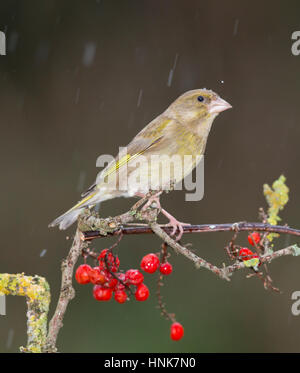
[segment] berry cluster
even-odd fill
[[[120,262],[119,258],[113,255],[109,249],[103,249],[97,259],[99,265],[92,267],[87,264],[83,264],[78,267],[75,274],[76,281],[80,284],[86,284],[90,283],[94,285],[93,290],[93,295],[96,300],[101,301],[110,301],[114,295],[115,301],[122,304],[126,302],[129,298],[128,294],[134,294],[136,301],[146,301],[150,294],[148,287],[144,283],[144,276],[140,270],[136,269],[128,269],[125,273],[119,272]],[[155,254],[151,253],[144,256],[141,261],[140,266],[141,270],[150,274],[154,273],[159,269],[161,275],[170,275],[173,270],[172,265],[164,259],[160,262],[159,257]],[[181,324],[175,321],[171,326],[170,336],[172,340],[180,340],[184,334],[184,330]]]
[[[251,250],[245,247],[240,249],[239,254],[240,259],[244,260],[242,261],[247,261],[252,259],[254,258],[258,258],[259,256],[251,251]]]
[[[159,268],[161,274],[166,275],[168,275],[172,273],[173,269],[172,265],[168,262],[166,261],[162,263],[160,263],[160,261],[157,255],[152,253],[150,253],[143,257],[143,258],[140,265],[142,270],[146,272],[151,274],[155,272]]]
[[[242,261],[247,262],[252,260],[255,259],[255,261],[253,261],[253,263],[258,264],[259,262],[259,256],[255,253],[251,252],[253,251],[247,248],[248,247],[244,247],[239,250],[239,257]],[[248,235],[248,241],[250,245],[254,246],[260,243],[261,237],[259,233],[257,232],[251,233],[253,234]],[[252,262],[249,262],[250,265]]]
[[[143,283],[144,277],[142,273],[136,269],[130,269],[125,273],[118,272],[120,264],[119,258],[114,256],[108,249],[103,249],[97,259],[99,264],[99,265],[92,268],[89,264],[83,264],[78,267],[75,275],[76,281],[80,284],[86,284],[90,283],[94,284],[93,293],[94,298],[99,301],[109,301],[114,293],[114,299],[119,303],[125,303],[128,298],[127,292],[132,292],[133,287],[136,301],[144,301],[148,299],[150,293],[148,287]],[[161,273],[165,275],[172,273],[172,266],[169,262],[160,263],[158,256],[154,254],[149,254],[144,256],[141,262],[141,269],[148,273],[154,273],[159,268]]]
[[[108,249],[104,249],[97,258],[99,265],[93,268],[86,264],[81,265],[77,268],[75,276],[76,280],[79,284],[85,284],[90,283],[94,284],[93,293],[94,298],[99,301],[110,301],[114,293],[114,299],[119,303],[124,303],[128,300],[127,292],[132,292],[132,287],[134,287],[134,294],[137,301],[145,301],[149,296],[149,290],[145,284],[143,284],[144,278],[143,274],[139,270],[131,269],[124,273],[118,272],[120,264],[119,258],[114,256]]]

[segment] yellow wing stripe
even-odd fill
[[[113,165],[104,173],[103,178],[105,178],[115,172],[121,167],[130,161],[134,159],[145,152],[148,149],[160,140],[163,137],[161,137],[156,140],[153,143],[143,150],[139,152],[132,155],[128,154],[123,157]]]
[[[126,164],[130,161],[134,159],[144,152],[145,151],[142,151],[133,155],[127,154],[127,155],[123,157],[112,166],[104,173],[103,177],[106,178],[110,175],[115,172],[121,167]]]
[[[67,212],[69,212],[74,210],[81,206],[86,202],[89,200],[98,193],[98,191],[88,196],[80,201]]]
[[[103,177],[109,176],[111,174],[116,171],[122,166],[128,162],[131,157],[128,153],[113,165],[104,173]]]

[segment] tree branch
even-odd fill
[[[46,340],[47,330],[47,316],[49,308],[50,298],[50,290],[48,282],[43,277],[37,276],[27,276],[23,274],[0,274],[0,295],[10,295],[25,296],[27,304],[27,333],[28,339],[26,347],[20,347],[21,352],[30,352],[37,353],[41,352]]]
[[[201,258],[185,247],[181,245],[173,239],[156,223],[151,223],[150,226],[154,233],[158,236],[178,253],[182,254],[190,260],[193,261],[197,268],[203,267],[211,271],[221,277],[229,281],[229,277],[228,279],[226,275],[225,276],[222,270]]]
[[[287,234],[300,237],[300,230],[288,227],[289,226],[280,226],[254,222],[253,223],[247,222],[242,222],[238,223],[210,224],[195,225],[183,226],[183,233],[208,233],[215,232],[238,231],[253,231],[274,233],[283,234]],[[81,233],[81,239],[85,241],[90,241],[97,238],[101,238],[110,235],[112,236],[117,234],[120,229],[123,235],[127,235],[150,234],[154,233],[152,229],[148,225],[142,226],[139,225],[127,227],[120,225],[130,222],[128,221],[115,226],[109,231],[104,233],[98,230],[89,230]],[[168,234],[172,232],[172,228],[160,224],[161,229]],[[112,218],[106,219],[98,219],[101,220],[106,221],[106,225]]]
[[[77,230],[70,250],[66,259],[63,260],[61,268],[62,272],[62,279],[60,295],[54,315],[51,320],[49,324],[49,329],[45,345],[42,352],[57,352],[56,342],[58,334],[60,330],[63,325],[63,318],[67,308],[69,301],[73,299],[75,295],[75,291],[72,285],[73,274],[75,265],[84,248],[84,244],[80,237],[79,231]]]
[[[296,245],[292,245],[290,246],[277,251],[260,256],[260,262],[263,263],[269,263],[275,259],[279,258],[279,257],[291,255],[294,256],[299,256],[300,254],[300,248]],[[236,271],[247,267],[244,262],[237,262],[232,265],[223,268],[226,272],[226,273],[230,274]]]
[[[215,266],[201,258],[185,247],[180,245],[179,243],[175,241],[163,231],[157,223],[152,223],[151,228],[158,236],[178,253],[182,254],[190,260],[194,262],[196,268],[204,268],[212,272],[217,275],[222,279],[230,281],[229,277],[233,272],[247,267],[244,261],[237,262],[232,265],[225,267],[220,268]],[[280,257],[289,255],[298,256],[300,255],[300,250],[297,245],[293,245],[286,248],[270,253],[260,256],[260,263],[265,263],[263,262],[269,263],[273,260]]]
[[[177,252],[186,257],[194,263],[197,268],[204,268],[214,273],[223,279],[230,281],[229,276],[235,271],[246,267],[245,262],[237,260],[234,264],[227,267],[220,268],[210,263],[197,255],[186,247],[175,241],[170,235],[172,228],[165,225],[159,225],[156,221],[160,210],[151,208],[144,210],[138,211],[138,207],[140,207],[145,200],[145,199],[138,201],[139,205],[135,204],[131,210],[119,216],[106,218],[105,219],[92,216],[92,227],[91,224],[91,216],[88,214],[82,216],[80,221],[81,226],[90,229],[80,233],[81,240],[87,242],[97,238],[116,235],[121,233],[122,235],[141,234],[149,234],[154,233]],[[284,226],[271,225],[266,223],[258,223],[238,222],[240,223],[190,225],[188,226],[183,226],[184,233],[226,232],[227,231],[236,232],[245,231],[249,232],[254,231],[270,233],[288,234],[300,237],[300,230]],[[280,256],[287,255],[298,255],[298,247],[295,245],[288,248],[277,251],[271,254],[269,252],[260,258],[260,262],[269,262]],[[124,225],[136,220],[142,220],[148,223],[144,225],[139,224],[134,226],[126,227]],[[93,230],[90,230],[91,226]]]

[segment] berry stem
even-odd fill
[[[160,310],[162,315],[168,320],[169,320],[174,323],[176,322],[175,315],[175,314],[168,313],[164,302],[163,301],[163,297],[161,293],[161,288],[163,285],[163,278],[166,277],[161,274],[158,275],[157,287],[157,291],[156,293],[158,302],[158,306]],[[161,246],[161,262],[163,263],[166,259],[168,254],[167,249],[168,245],[164,242]]]

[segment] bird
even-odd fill
[[[60,230],[65,230],[74,223],[85,208],[92,208],[101,202],[118,197],[137,197],[142,198],[148,195],[149,191],[154,191],[143,208],[147,208],[154,203],[169,220],[168,225],[173,228],[171,235],[178,231],[177,240],[182,237],[184,223],[180,222],[160,206],[160,195],[165,191],[173,190],[175,184],[181,182],[197,165],[204,154],[209,133],[214,119],[222,112],[233,107],[216,93],[208,89],[195,89],[185,92],[169,105],[167,109],[153,120],[140,131],[126,147],[121,148],[118,154],[97,176],[96,180],[86,192],[82,193],[82,199],[70,209],[50,223],[49,227],[59,226]],[[172,170],[167,172],[162,161],[168,159],[174,160]],[[182,167],[183,160],[188,159],[186,167]]]

